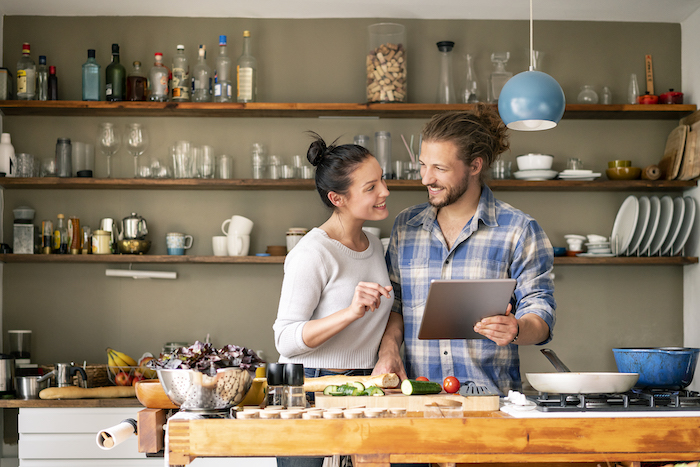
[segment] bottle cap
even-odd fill
[[[250,31],[246,30],[245,30],[243,34],[244,39],[246,37],[250,37]]]
[[[29,53],[30,51],[30,44],[28,43],[23,43],[22,49],[23,51],[23,53]]]
[[[375,132],[375,137],[390,137],[391,135],[391,133],[387,131],[377,131],[379,132]]]
[[[184,45],[177,45],[176,49],[179,50],[183,50],[184,52],[184,47],[185,49]]]
[[[115,43],[116,44],[112,44],[112,54],[119,54],[119,45]]]
[[[453,48],[455,44],[453,41],[441,41],[437,43],[438,50],[441,52],[450,52]]]
[[[219,44],[220,46],[224,46],[227,45],[227,36],[225,35],[220,35],[219,38]]]
[[[285,365],[280,363],[267,363],[267,380],[268,386],[279,386],[284,384],[284,369]]]
[[[54,66],[49,66],[49,73],[51,74],[55,74],[56,72],[56,67]]]
[[[134,61],[133,64],[134,67],[139,67],[141,66],[141,62],[139,61]]]
[[[11,137],[10,133],[2,133],[0,137],[0,143],[9,144],[11,143]]]
[[[162,60],[163,54],[159,52],[158,52],[154,54],[156,55],[155,56],[156,60]]]
[[[95,58],[95,49],[88,49],[88,58]]]
[[[46,56],[42,55],[40,56],[39,57],[39,64],[42,65],[46,65]]]
[[[62,214],[58,214],[57,217],[59,219],[64,219],[64,215]]]
[[[304,382],[304,368],[303,364],[287,363],[283,366],[285,367],[284,378],[284,384],[292,386],[303,386]]]

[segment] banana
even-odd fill
[[[135,361],[129,356],[122,352],[120,352],[110,348],[107,348],[106,350],[108,354],[108,365],[111,372],[115,375],[124,369],[126,369],[122,367],[129,367],[138,366],[137,362]]]
[[[138,363],[131,357],[122,352],[117,351],[113,349],[112,348],[113,353],[122,361],[124,362],[126,366],[138,366]]]

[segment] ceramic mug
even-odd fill
[[[168,233],[166,236],[166,243],[167,251],[168,255],[184,255],[186,249],[191,249],[193,242],[193,237],[190,235],[186,235],[183,233]]]
[[[238,215],[234,215],[231,219],[226,219],[222,224],[222,231],[226,236],[233,232],[237,232],[239,236],[240,235],[250,235],[254,224],[250,219]],[[227,224],[230,224],[227,229]]]
[[[228,256],[228,251],[227,236],[213,236],[212,239],[213,252],[215,256]]]
[[[249,251],[250,241],[250,235],[240,235],[236,232],[231,232],[227,238],[228,248],[228,252],[229,256],[247,256]]]

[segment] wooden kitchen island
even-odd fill
[[[316,456],[336,454],[352,455],[356,467],[388,467],[391,463],[414,462],[429,462],[450,465],[457,463],[543,463],[618,462],[635,463],[643,461],[665,462],[700,461],[700,417],[590,418],[514,418],[501,412],[466,412],[463,418],[423,418],[419,412],[402,418],[317,420],[247,420],[225,419],[170,420],[168,437],[170,465],[186,465],[198,457],[219,457]],[[139,413],[139,451],[149,453],[158,437],[158,426],[165,418],[165,412],[157,409],[145,409]]]

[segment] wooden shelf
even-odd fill
[[[315,190],[314,180],[304,179],[283,179],[279,180],[259,179],[137,179],[129,178],[117,179],[95,178],[67,178],[47,177],[45,178],[0,178],[0,187],[7,189],[101,189],[190,190]],[[672,181],[662,180],[658,181],[636,180],[622,181],[606,180],[584,181],[558,180],[536,181],[514,180],[490,180],[488,184],[493,191],[683,191],[697,186],[697,181]],[[387,185],[390,190],[403,191],[426,191],[420,180],[388,180]]]
[[[195,117],[292,118],[346,117],[351,118],[363,117],[372,118],[428,118],[436,113],[449,110],[466,110],[474,108],[475,104],[440,104],[398,103],[376,104],[354,103],[254,103],[131,102],[77,101],[25,101],[8,100],[0,102],[0,110],[7,116],[112,116]],[[696,110],[696,105],[659,104],[655,105],[612,105],[568,104],[563,119],[664,119],[677,120],[688,115]]]
[[[129,398],[93,399],[73,399],[51,400],[33,399],[29,400],[15,399],[0,399],[0,408],[87,408],[100,407],[143,407],[136,397]]]
[[[285,257],[281,256],[198,256],[176,255],[93,255],[61,255],[55,254],[51,255],[37,254],[0,254],[0,262],[7,263],[101,263],[112,264],[116,263],[127,264],[135,263],[192,264],[283,264]]]
[[[202,256],[144,255],[63,255],[23,254],[0,254],[0,262],[7,263],[81,263],[112,264],[116,263],[127,264],[137,263],[186,264],[284,264],[285,256],[255,256],[233,257]],[[659,265],[678,266],[698,263],[698,257],[603,257],[599,258],[587,257],[554,257],[554,265]]]

